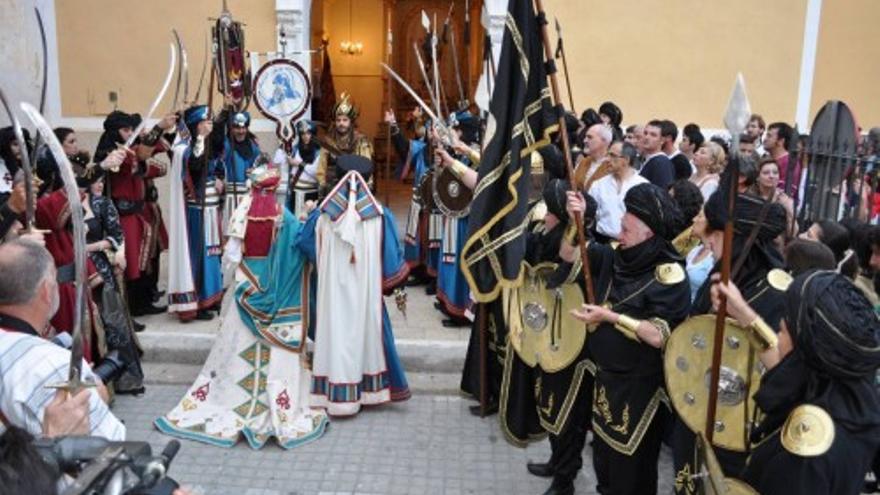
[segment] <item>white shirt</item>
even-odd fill
[[[599,233],[612,238],[618,238],[621,230],[621,220],[625,212],[624,198],[629,189],[639,184],[649,182],[644,177],[633,171],[632,175],[621,184],[617,180],[613,174],[606,175],[592,184],[589,190],[589,195],[595,199],[598,207],[596,217],[597,226],[596,228]]]
[[[23,428],[36,437],[41,436],[45,408],[54,398],[57,389],[46,388],[47,385],[65,382],[68,377],[70,352],[40,337],[0,329],[0,408],[10,424]],[[112,414],[95,389],[91,388],[89,405],[90,435],[103,437],[113,441],[125,441],[126,427]],[[82,375],[83,381],[95,381],[96,377],[87,363],[83,360]]]

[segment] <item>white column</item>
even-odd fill
[[[481,20],[483,24],[487,26],[492,46],[492,53],[495,65],[499,64],[504,33],[505,24],[508,8],[508,0],[485,0],[485,12],[486,18]],[[475,93],[475,101],[481,110],[488,111],[490,97],[488,90],[487,78],[490,77],[484,66]]]
[[[310,51],[311,0],[275,0],[278,29],[276,29],[276,33],[284,31],[286,39],[285,53],[281,55],[300,64],[311,81],[311,55]],[[308,120],[311,116],[311,108],[302,116]],[[279,36],[277,43],[277,51],[281,53],[282,49]]]
[[[812,96],[815,68],[822,4],[822,0],[808,0],[804,28],[804,33],[796,113],[796,122],[800,132],[806,132],[810,123],[810,108]]]

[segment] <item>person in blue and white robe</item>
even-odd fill
[[[396,349],[392,328],[383,297],[405,284],[409,270],[403,259],[393,214],[372,195],[367,184],[374,165],[366,158],[354,155],[342,155],[336,164],[345,174],[319,206],[310,214],[299,243],[317,268],[317,295],[312,387],[312,404],[324,408],[332,416],[348,416],[356,414],[363,405],[375,405],[408,399],[411,395],[403,368]],[[398,308],[402,307],[398,292]]]
[[[183,321],[194,319],[210,320],[212,316],[209,310],[218,309],[222,294],[220,198],[224,187],[224,168],[222,160],[222,131],[216,133],[207,105],[197,105],[186,110],[183,116],[192,140],[180,140],[172,148],[173,155],[172,162],[169,228],[168,312],[175,314]]]

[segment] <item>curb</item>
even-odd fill
[[[202,365],[206,360],[216,337],[215,333],[189,332],[170,332],[156,331],[138,334],[138,338],[144,351],[143,361],[149,363],[181,364],[186,365]],[[460,373],[463,367],[467,346],[467,341],[398,339],[395,345],[405,370],[412,372],[437,373]]]

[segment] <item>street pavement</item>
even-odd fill
[[[458,385],[470,328],[445,328],[440,324],[443,317],[433,306],[434,298],[425,294],[424,286],[408,288],[409,299],[406,316],[397,310],[391,297],[386,300],[398,348],[413,392],[412,400],[365,410],[353,418],[334,420],[322,439],[288,452],[271,443],[256,452],[242,442],[230,450],[181,439],[182,448],[173,463],[169,474],[201,495],[225,494],[248,495],[330,494],[541,494],[549,485],[549,480],[533,477],[526,472],[526,462],[549,459],[549,446],[544,440],[522,450],[505,442],[496,417],[482,419],[469,415],[468,406],[474,403],[458,395]],[[153,428],[153,421],[174,407],[198,373],[220,328],[220,320],[182,324],[168,314],[137,318],[148,326],[141,335],[148,392],[140,397],[118,396],[112,411],[126,423],[129,440],[149,441],[158,453],[170,439]],[[409,196],[404,186],[392,183],[391,205],[402,232]],[[584,453],[584,467],[575,484],[578,494],[596,493],[589,446]],[[673,471],[669,451],[664,450],[661,460],[661,493],[670,493]],[[160,285],[164,289],[166,276],[163,269]]]
[[[170,469],[170,476],[200,495],[416,494],[541,494],[549,485],[549,481],[529,475],[525,467],[528,460],[540,461],[549,458],[549,446],[544,440],[523,450],[505,442],[496,417],[482,419],[469,415],[468,406],[474,403],[457,395],[416,394],[408,401],[365,410],[353,418],[333,420],[325,435],[317,441],[286,452],[272,442],[255,452],[244,441],[229,449],[181,440],[182,446]],[[186,391],[188,385],[150,385],[142,397],[119,396],[112,410],[127,426],[129,440],[147,441],[159,452],[171,438],[156,431],[151,422],[172,408]],[[589,445],[584,453],[584,468],[575,482],[578,494],[596,494]],[[670,493],[673,474],[670,452],[664,448],[660,468],[661,478],[660,493]]]

